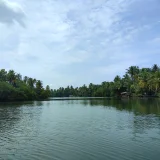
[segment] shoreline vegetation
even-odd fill
[[[96,84],[90,83],[88,86],[84,85],[83,86],[74,88],[73,86],[69,86],[65,88],[61,87],[59,89],[55,90],[51,93],[52,97],[102,97],[127,98],[131,97],[136,98],[153,98],[160,97],[160,67],[156,64],[155,64],[150,68],[140,68],[137,66],[132,66],[127,69],[125,74],[121,77],[117,75],[112,82],[107,82],[105,81],[100,84]]]
[[[0,69],[0,102],[7,101],[16,101],[39,100],[44,100],[50,97],[55,97],[53,98],[60,97],[97,97],[120,98],[138,97],[142,98],[144,97],[149,98],[153,98],[160,97],[160,68],[156,63],[150,68],[140,68],[137,66],[132,66],[127,69],[125,75],[121,77],[117,75],[112,82],[107,82],[105,81],[100,84],[94,84],[90,83],[88,86],[84,85],[83,86],[74,88],[73,86],[69,86],[65,88],[61,87],[58,89],[53,90],[47,85],[44,89],[42,81],[31,78],[24,75],[23,79],[21,74],[17,73],[13,70],[9,70],[8,72],[4,69]]]
[[[51,91],[49,86],[47,85],[45,89],[43,86],[43,85],[42,81],[32,78],[25,76],[22,79],[22,75],[18,73],[17,73],[13,70],[9,70],[8,73],[5,69],[1,69],[0,72],[0,102],[7,101],[19,101],[38,100],[42,100],[46,99],[51,96]]]

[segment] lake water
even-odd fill
[[[160,100],[156,99],[152,100],[143,99],[139,100],[130,100],[126,99],[122,100],[100,99],[62,99],[55,99],[57,100],[11,103],[0,103],[0,160],[143,160],[160,160]]]

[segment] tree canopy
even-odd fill
[[[127,69],[125,74],[121,77],[117,74],[113,80],[114,81],[108,82],[105,81],[100,84],[96,84],[90,83],[88,86],[84,85],[80,87],[67,86],[66,88],[61,87],[58,89],[52,90],[49,86],[43,87],[43,82],[34,78],[28,77],[26,76],[22,77],[22,74],[17,73],[13,70],[6,71],[5,69],[0,69],[0,101],[23,100],[34,100],[45,99],[51,96],[56,97],[68,97],[72,96],[79,97],[112,97],[119,96],[123,93],[128,93],[133,96],[160,96],[160,68],[156,63],[150,68],[140,68],[137,66],[132,66]]]
[[[155,64],[150,68],[140,68],[137,66],[131,66],[127,69],[125,74],[121,77],[117,75],[112,82],[107,82],[105,81],[100,84],[96,84],[90,83],[88,86],[84,85],[80,87],[73,88],[73,86],[69,86],[65,88],[61,87],[59,89],[52,91],[52,96],[57,97],[67,97],[71,96],[88,97],[109,97],[118,96],[123,92],[127,92],[131,94],[129,95],[136,96],[160,96],[160,70],[159,65]]]
[[[30,77],[24,76],[24,78],[22,78],[22,75],[18,73],[17,73],[13,70],[9,70],[8,73],[5,69],[1,69],[0,72],[0,101],[4,101],[25,100],[34,100],[45,99],[49,97],[51,93],[49,86],[45,89],[43,86],[43,85],[42,81]]]

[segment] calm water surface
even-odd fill
[[[49,101],[35,102],[5,103],[0,103],[0,160],[143,160],[160,160],[160,100],[116,100],[96,99],[70,100],[64,99],[62,100],[58,99]]]

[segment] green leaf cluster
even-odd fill
[[[51,91],[48,85],[44,90],[42,81],[32,78],[25,76],[22,79],[22,75],[18,73],[17,73],[13,70],[9,70],[8,73],[5,69],[1,69],[0,72],[0,101],[7,101],[32,100],[46,99],[47,98],[51,95]]]
[[[121,96],[122,93],[126,93],[131,96],[160,96],[160,70],[159,65],[155,64],[150,68],[140,68],[137,66],[132,66],[127,69],[125,74],[121,77],[117,75],[112,82],[107,82],[105,81],[100,84],[94,84],[90,83],[88,86],[84,85],[83,86],[74,88],[73,86],[69,86],[65,88],[61,87],[58,89],[51,92],[52,97],[67,97],[71,96],[80,97],[108,97]]]

